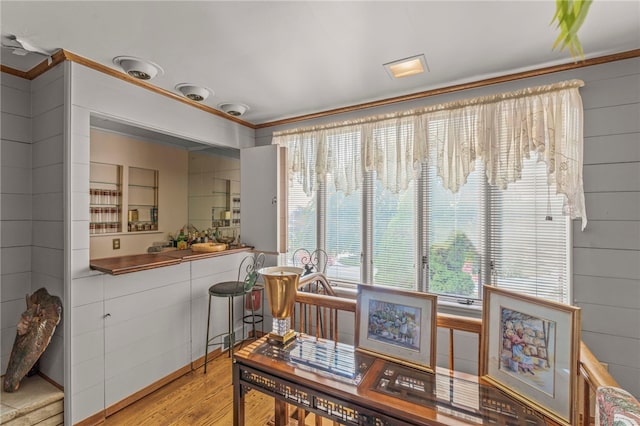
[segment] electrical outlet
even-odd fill
[[[230,337],[229,335],[225,335],[223,341],[223,350],[229,348],[230,344]],[[234,338],[234,343],[235,341],[235,332],[231,334]]]
[[[117,250],[120,249],[120,239],[118,238],[114,238],[112,241],[112,246],[113,250]]]

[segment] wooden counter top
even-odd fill
[[[189,249],[185,250],[179,250],[154,253],[95,259],[90,260],[90,268],[96,270],[113,275],[117,275],[168,266],[175,265],[186,261],[190,261],[220,256],[242,252],[252,251],[253,247],[243,247],[241,248],[234,248],[218,252],[193,252]]]
[[[169,251],[158,253],[160,255],[180,259],[184,261],[189,261],[213,257],[247,251],[253,250],[253,247],[242,247],[240,248],[233,248],[221,251],[215,252],[197,252],[190,249]]]

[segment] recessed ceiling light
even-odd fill
[[[182,83],[175,86],[176,90],[180,91],[184,96],[194,101],[198,101],[199,102],[205,100],[209,95],[214,93],[210,89],[193,84],[189,83]]]
[[[391,78],[401,78],[422,73],[428,70],[424,54],[411,57],[387,63],[383,65],[385,69]]]
[[[247,105],[238,103],[222,103],[218,105],[221,110],[230,115],[235,116],[240,116],[250,109]]]
[[[113,63],[119,66],[129,75],[135,78],[143,80],[149,80],[153,78],[158,74],[162,75],[164,72],[160,66],[150,61],[134,57],[124,56],[118,56],[113,59]]]

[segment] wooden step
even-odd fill
[[[63,424],[63,403],[64,393],[53,385],[41,377],[37,376],[27,377],[22,380],[20,387],[17,392],[9,393],[2,391],[0,407],[0,424],[9,426],[36,425],[46,426]]]

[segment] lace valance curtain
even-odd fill
[[[565,196],[564,211],[572,218],[582,218],[583,230],[587,222],[585,209],[583,183],[583,109],[579,89],[584,83],[578,79],[559,83],[489,96],[413,109],[396,113],[273,133],[273,143],[288,147],[289,178],[298,180],[307,194],[312,194],[316,184],[331,176],[337,190],[349,192],[360,187],[365,172],[374,171],[385,189],[395,192],[405,190],[411,180],[418,175],[423,163],[434,164],[445,188],[455,192],[464,184],[478,159],[484,162],[488,183],[503,189],[521,178],[523,160],[533,157],[547,164],[548,185]]]

